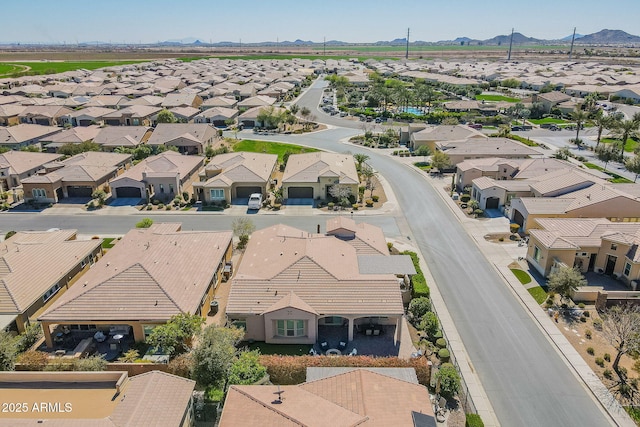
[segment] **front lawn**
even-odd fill
[[[521,102],[521,100],[516,98],[509,97],[501,95],[485,94],[479,94],[481,95],[476,95],[476,100],[482,101],[482,100],[486,101],[497,102],[509,102],[514,103]]]
[[[538,119],[529,119],[528,121],[534,124],[540,125],[541,124],[561,124],[568,123],[566,120],[549,117],[544,117],[546,118]]]
[[[611,176],[612,178],[608,180],[613,183],[632,183],[634,182],[626,178],[608,170],[605,171],[604,168],[598,165],[589,162],[585,162],[584,164],[587,168],[601,171]]]
[[[528,289],[528,291],[534,298],[538,304],[542,304],[547,298],[547,293],[544,288],[540,287],[541,286],[537,286],[532,288]]]
[[[528,273],[520,269],[511,269],[512,272],[518,279],[523,285],[530,283],[532,279]]]
[[[634,150],[638,145],[638,141],[635,140],[631,138],[628,138],[625,144],[624,149],[625,152],[634,152]],[[616,144],[620,143],[620,139],[608,138],[602,138],[600,143],[609,144]]]
[[[111,249],[114,245],[116,243],[112,242],[116,239],[114,238],[104,238],[102,242],[102,248],[105,249]]]
[[[245,346],[250,350],[259,350],[261,354],[268,355],[288,355],[292,356],[301,355],[308,355],[312,345],[302,344],[268,344],[264,342],[256,342],[252,343],[241,343],[240,347]]]
[[[429,163],[421,162],[417,162],[413,165],[424,171],[428,171],[431,169],[431,165]]]
[[[314,148],[300,146],[291,144],[264,141],[248,140],[241,140],[233,145],[233,151],[237,152],[241,151],[248,152],[252,152],[274,154],[278,154],[278,161],[282,163],[284,154],[288,151],[291,154],[296,154],[312,152],[320,151]]]

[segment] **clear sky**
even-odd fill
[[[476,39],[485,39],[510,32],[511,28],[527,36],[544,39],[561,38],[570,35],[575,25],[579,34],[588,34],[604,29],[619,29],[639,36],[640,0],[599,1],[595,0],[375,0],[153,0],[38,0],[20,1],[2,0],[0,34],[0,42],[75,43],[97,41],[119,43],[145,43],[193,37],[205,42],[227,41],[249,43],[253,42],[302,39],[321,43],[324,39],[351,42],[372,42],[406,37],[407,28],[411,28],[411,40],[436,41],[453,39],[464,36]]]

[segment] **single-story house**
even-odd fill
[[[409,139],[409,147],[415,150],[421,146],[426,145],[433,151],[437,148],[436,143],[445,143],[451,141],[457,141],[469,139],[473,140],[480,139],[487,139],[486,135],[479,131],[464,125],[440,125],[438,126],[428,127],[420,131],[411,133]]]
[[[77,127],[66,129],[60,132],[44,138],[40,141],[43,151],[54,153],[58,151],[63,146],[69,144],[79,144],[92,141],[102,130],[100,127],[93,125],[83,127]]]
[[[177,147],[180,153],[193,154],[203,154],[206,147],[212,144],[217,136],[217,132],[215,128],[208,124],[202,123],[161,123],[157,125],[147,143],[149,146],[157,146],[162,145],[166,147],[171,146]]]
[[[471,197],[479,202],[479,208],[483,210],[490,209],[498,209],[508,204],[514,197],[525,197],[531,195],[531,183],[527,181],[511,180],[496,180],[486,177],[480,177],[472,181]]]
[[[203,100],[199,95],[193,93],[183,92],[177,93],[171,93],[167,94],[161,106],[168,109],[176,107],[189,107],[198,108],[202,104]]]
[[[30,106],[24,109],[18,116],[20,122],[27,124],[35,124],[45,126],[55,126],[60,125],[62,121],[61,118],[73,112],[71,110],[63,106],[58,106],[48,105],[46,106]]]
[[[160,154],[146,158],[125,172],[109,182],[113,198],[155,198],[164,201],[169,201],[185,192],[191,194],[193,181],[198,178],[198,174],[204,163],[204,157],[198,156],[186,156],[170,150]]]
[[[0,105],[0,126],[9,126],[16,125],[20,122],[19,115],[21,113],[27,108],[26,106],[14,104],[6,104],[4,105]]]
[[[220,127],[227,127],[226,120],[234,120],[238,115],[238,111],[234,109],[230,108],[220,107],[212,107],[200,112],[194,118],[194,123],[208,123],[213,126]]]
[[[341,427],[356,426],[435,427],[436,421],[427,388],[417,383],[396,378],[392,368],[374,370],[364,369],[349,369],[315,380],[308,380],[303,384],[282,386],[268,385],[233,385],[229,387],[220,421],[220,427],[248,427],[258,425],[266,427],[297,425],[313,427],[330,426]]]
[[[627,222],[629,223],[612,222],[604,218],[536,218],[538,228],[531,229],[527,255],[527,260],[544,278],[561,266],[577,267],[582,272],[595,271],[618,278],[633,290],[637,290],[640,282],[640,223]]]
[[[273,154],[245,152],[237,152],[217,155],[212,158],[200,175],[200,182],[195,182],[193,186],[198,199],[207,202],[219,201],[224,200],[229,203],[235,198],[247,198],[254,193],[260,193],[266,196],[268,189],[271,185],[277,168],[278,156]]]
[[[94,139],[93,142],[101,146],[104,151],[112,151],[118,147],[131,148],[135,148],[141,144],[147,143],[152,133],[152,128],[143,126],[132,127],[108,126],[101,129]]]
[[[570,96],[565,93],[557,91],[551,91],[553,92],[534,94],[532,100],[534,103],[538,103],[542,104],[545,112],[549,113],[552,108],[561,103],[567,101],[571,100],[571,96]]]
[[[84,104],[84,108],[91,107],[103,107],[107,108],[116,109],[122,108],[130,100],[126,96],[116,95],[98,95],[92,97],[88,102]]]
[[[209,312],[215,289],[221,283],[223,270],[226,262],[230,262],[232,254],[232,231],[182,231],[179,223],[157,223],[146,229],[132,229],[82,277],[83,285],[73,287],[39,317],[43,327],[47,346],[53,347],[51,325],[67,325],[71,329],[108,330],[112,326],[125,325],[131,328],[135,341],[144,341],[155,327],[166,323],[172,316],[182,313],[187,313],[206,316]]]
[[[5,147],[18,150],[27,146],[39,144],[40,140],[43,138],[62,131],[62,128],[54,126],[47,126],[32,124],[20,124],[15,126],[5,127],[0,127],[0,147]]]
[[[399,325],[404,311],[400,286],[396,274],[389,272],[371,272],[360,268],[358,246],[368,246],[366,237],[349,239],[332,235],[311,234],[292,227],[280,224],[256,231],[251,236],[241,263],[232,282],[226,313],[231,322],[245,327],[245,338],[274,344],[295,343],[314,344],[318,339],[319,325],[347,329],[343,332],[350,342],[358,326],[375,323],[383,325],[396,325],[395,342],[401,341]],[[355,228],[356,236],[360,230],[352,225],[337,224],[334,230],[339,233],[342,228]],[[370,255],[361,251],[366,257]]]
[[[193,123],[194,119],[202,110],[196,108],[190,107],[175,107],[169,110],[175,117],[178,123]]]
[[[239,102],[238,102],[237,106],[240,110],[241,108],[248,109],[256,107],[267,107],[273,105],[276,101],[276,99],[269,96],[259,95],[257,96],[252,96],[245,99]]]
[[[109,193],[108,184],[109,180],[116,177],[130,167],[132,163],[132,156],[128,154],[101,152],[84,152],[61,161],[52,162],[44,165],[44,171],[38,174],[22,180],[25,201],[32,201],[40,203],[57,203],[60,199],[73,197],[90,198],[94,191],[101,189]]]
[[[451,165],[456,165],[466,160],[490,157],[499,157],[507,159],[524,159],[532,157],[542,157],[542,153],[519,142],[506,138],[481,138],[477,137],[458,141],[441,141],[436,143],[436,147],[448,155]]]
[[[22,180],[36,174],[39,170],[43,169],[45,164],[56,161],[64,156],[56,154],[19,151],[13,151],[13,150],[0,154],[0,190],[5,191],[19,187]]]
[[[74,126],[81,126],[100,125],[104,124],[104,116],[113,113],[114,110],[110,108],[100,107],[87,107],[72,112],[63,118],[64,123],[69,123]]]
[[[193,392],[195,388],[194,381],[159,371],[153,371],[130,377],[128,373],[123,371],[79,372],[36,372],[19,371],[15,372],[0,372],[0,381],[13,398],[18,400],[29,410],[19,413],[15,412],[3,414],[1,425],[26,426],[44,424],[50,427],[98,426],[102,427],[169,426],[189,427],[193,425],[194,415]]]
[[[203,111],[210,108],[218,107],[231,108],[235,108],[238,102],[235,98],[231,97],[226,97],[216,96],[218,97],[213,97],[206,100],[201,104],[199,108]]]
[[[244,128],[263,127],[264,123],[258,119],[265,107],[254,107],[245,111],[238,116],[238,123],[244,127]],[[274,107],[273,110],[276,114],[282,113],[285,109],[278,107]]]
[[[115,111],[109,114],[102,116],[104,120],[105,124],[113,126],[151,126],[154,122],[157,115],[163,109],[158,107],[139,105],[133,105]]]
[[[353,195],[358,196],[359,176],[356,170],[355,163],[352,155],[323,152],[311,152],[313,153],[294,154],[290,155],[284,172],[282,182],[283,198],[288,199],[302,198],[319,199],[331,198],[330,192],[332,186],[339,185],[348,187]]]
[[[43,309],[47,308],[72,285],[76,276],[89,269],[102,254],[101,240],[76,240],[76,230],[53,230],[40,232],[32,231],[20,231],[4,241],[0,259],[0,330],[7,329],[23,332]]]

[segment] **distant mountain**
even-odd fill
[[[640,37],[627,33],[621,30],[611,30],[605,29],[595,33],[586,35],[578,40],[579,44],[636,44],[640,43]]]
[[[537,44],[545,42],[545,40],[535,39],[537,38],[528,37],[518,32],[513,32],[513,44]],[[483,45],[502,45],[510,43],[511,35],[501,35],[482,41]]]
[[[172,45],[187,44],[193,44],[196,42],[201,43],[197,38],[193,37],[185,37],[187,38],[177,39],[172,39],[159,43],[162,44]]]
[[[565,37],[560,39],[561,41],[565,41],[569,42],[572,40],[573,36],[574,35],[569,35]],[[575,35],[575,39],[577,40],[584,37],[585,36],[577,33]]]

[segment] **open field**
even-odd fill
[[[534,124],[540,125],[541,124],[563,124],[568,123],[568,121],[561,119],[554,118],[550,117],[545,117],[547,118],[537,119],[529,119],[528,121]]]
[[[445,51],[476,51],[497,50],[508,51],[508,45],[497,46],[463,45],[430,45],[416,46],[412,45],[408,47],[410,52],[422,52]],[[344,50],[348,50],[360,52],[382,52],[386,51],[405,52],[407,47],[400,45],[392,46],[331,46],[327,50],[337,51]],[[568,49],[568,46],[525,45],[513,46],[517,50],[557,50]],[[314,47],[313,50],[323,50],[323,47]]]
[[[23,73],[36,75],[39,74],[53,74],[82,69],[92,70],[105,67],[131,64],[135,63],[144,62],[139,60],[137,61],[85,61],[69,62],[65,61],[47,62],[31,62],[0,64],[0,76],[7,75],[9,76],[15,73]],[[9,69],[9,71],[3,72],[5,69]]]
[[[284,154],[287,152],[291,154],[298,154],[308,152],[315,152],[320,150],[312,148],[289,144],[264,141],[248,140],[241,140],[233,145],[233,151],[237,152],[241,151],[274,154],[278,154],[278,161],[282,162]]]
[[[521,100],[519,99],[501,95],[483,94],[479,95],[476,95],[476,100],[480,100],[498,102],[509,102],[514,103],[521,102]]]

